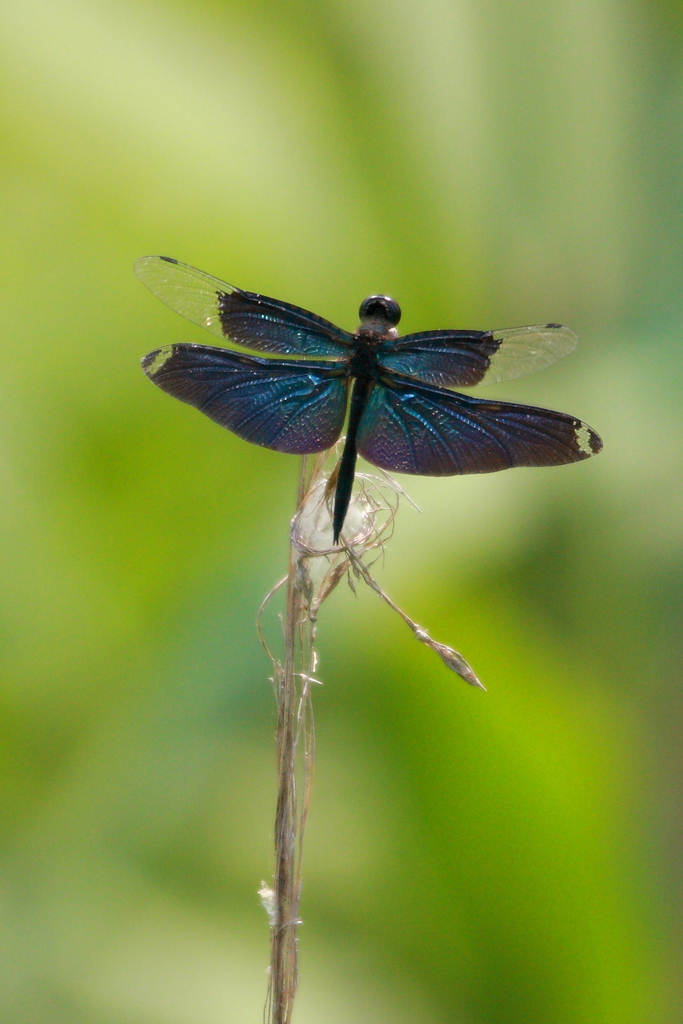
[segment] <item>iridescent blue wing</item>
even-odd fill
[[[143,370],[152,381],[164,391],[197,408],[215,421],[249,442],[281,452],[307,454],[326,450],[338,439],[344,423],[347,395],[347,379],[342,368],[323,362],[283,361],[264,359],[209,346],[178,344],[164,347],[148,354],[142,361]]]
[[[249,349],[283,355],[343,357],[348,355],[348,346],[354,341],[351,335],[320,317],[294,305],[241,290],[205,273],[167,257],[149,256],[136,261],[135,270],[138,277],[159,299],[192,322],[205,328],[218,337]]]
[[[602,441],[592,428],[572,416],[540,408],[501,402],[487,401],[408,381],[386,380],[387,386],[375,385],[361,419],[357,437],[358,452],[370,462],[386,470],[429,476],[484,473],[522,466],[535,467],[567,464],[588,458],[602,450]]]
[[[569,328],[556,324],[546,324],[488,332],[470,331],[435,331],[407,335],[395,341],[382,343],[377,352],[382,366],[391,371],[408,375],[426,383],[444,387],[456,386],[465,387],[494,383],[519,377],[550,365],[571,352],[577,344],[577,337]]]

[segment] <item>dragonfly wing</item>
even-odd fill
[[[148,354],[142,361],[143,370],[152,381],[164,391],[197,408],[215,421],[249,442],[282,452],[306,454],[322,451],[334,444],[342,430],[346,410],[347,384],[344,368],[323,363],[268,360],[203,345],[179,344],[164,347]]]
[[[296,306],[239,289],[205,273],[167,257],[149,256],[136,261],[135,270],[138,277],[161,301],[194,323],[203,327],[219,338],[253,350],[283,355],[325,356],[340,357],[348,354],[348,346],[353,340],[351,335],[320,317]]]
[[[386,470],[432,476],[483,473],[521,466],[554,466],[580,461],[598,453],[602,447],[601,439],[588,425],[569,415],[545,409],[509,403],[486,401],[424,385],[389,380],[373,389],[359,426],[357,444],[359,453],[370,462]]]
[[[436,331],[407,335],[394,342],[385,342],[377,352],[382,366],[391,371],[408,375],[426,383],[444,387],[458,386],[463,387],[494,383],[519,377],[550,365],[571,352],[577,345],[576,335],[568,328],[554,323],[487,332],[467,331]]]

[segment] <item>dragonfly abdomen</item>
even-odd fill
[[[370,377],[358,376],[354,381],[351,397],[349,419],[345,444],[339,466],[333,512],[333,541],[337,544],[349,506],[354,480],[357,457],[356,438],[359,424],[374,383]]]

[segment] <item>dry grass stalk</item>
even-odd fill
[[[398,484],[389,477],[358,473],[359,489],[348,512],[341,544],[333,547],[330,509],[336,471],[326,471],[327,460],[336,457],[336,451],[302,459],[296,515],[291,523],[289,573],[275,585],[263,601],[257,617],[258,634],[273,666],[273,682],[278,708],[276,742],[278,786],[275,821],[275,866],[273,887],[263,884],[259,894],[271,924],[271,956],[269,990],[264,1013],[265,1024],[290,1024],[298,980],[298,935],[303,839],[310,798],[315,748],[314,722],[311,694],[316,668],[315,635],[319,608],[344,577],[355,591],[354,580],[362,580],[404,620],[418,640],[437,653],[446,666],[472,685],[484,688],[468,664],[457,651],[434,640],[390,599],[370,572],[367,556],[375,552],[378,558],[392,533],[400,495],[406,497]],[[286,586],[285,614],[283,620],[284,660],[274,657],[262,631],[262,613],[273,595]]]
[[[274,667],[273,681],[277,702],[276,756],[278,783],[274,833],[275,851],[274,883],[272,889],[264,885],[260,893],[271,922],[271,956],[269,988],[264,1017],[267,1024],[290,1024],[298,980],[298,912],[301,888],[301,860],[303,836],[310,795],[315,742],[311,690],[315,660],[313,642],[314,624],[310,615],[310,588],[299,551],[291,544],[288,574],[269,593],[261,606],[258,623],[259,635]],[[262,633],[260,619],[266,603],[283,585],[287,585],[284,621],[284,661],[277,660],[269,650]],[[297,509],[303,505],[309,483],[309,458],[303,457],[301,465]],[[313,459],[312,476],[320,458]]]

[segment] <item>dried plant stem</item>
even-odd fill
[[[351,568],[387,604],[409,627],[417,639],[438,654],[446,666],[471,685],[484,690],[486,689],[464,658],[454,649],[431,638],[426,630],[417,623],[400,608],[388,595],[351,548],[347,546],[347,555]]]
[[[277,702],[277,726],[276,743],[278,786],[275,821],[275,866],[273,888],[265,884],[259,893],[271,923],[271,957],[269,990],[264,1015],[265,1024],[290,1024],[298,980],[298,932],[303,838],[311,790],[315,742],[311,693],[316,665],[314,645],[317,615],[320,607],[344,577],[355,590],[353,579],[361,579],[406,622],[417,639],[440,656],[446,666],[472,685],[484,688],[469,665],[455,649],[434,640],[387,595],[362,559],[382,548],[391,534],[401,488],[390,478],[357,474],[360,487],[347,516],[347,528],[354,531],[349,541],[343,535],[340,545],[333,545],[330,506],[336,472],[325,473],[325,462],[335,451],[302,459],[298,491],[297,514],[291,522],[289,572],[264,598],[257,619],[258,634],[274,668],[273,680]],[[282,662],[270,651],[261,627],[262,613],[273,595],[287,585],[283,625],[285,654]]]
[[[284,663],[275,661],[275,683],[278,711],[276,742],[278,785],[275,821],[275,866],[273,891],[271,901],[271,962],[269,995],[266,1007],[266,1020],[271,1024],[290,1024],[298,979],[297,929],[300,922],[298,915],[301,886],[301,859],[303,835],[310,796],[314,755],[314,733],[311,697],[315,656],[313,646],[313,625],[310,615],[310,587],[302,558],[292,544],[286,592],[284,627],[285,654]],[[302,505],[308,485],[308,460],[303,458],[300,476],[297,509]],[[298,792],[297,775],[302,783]]]

